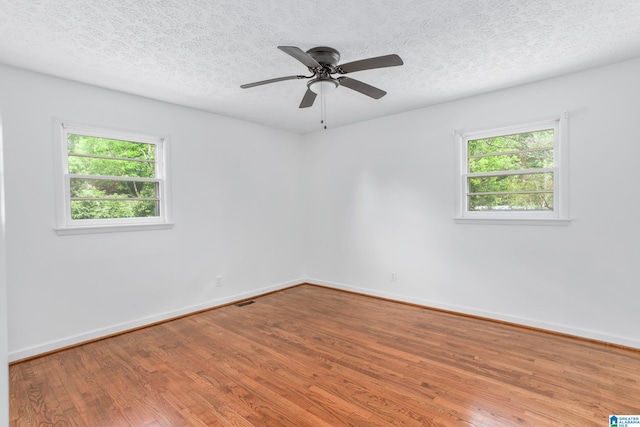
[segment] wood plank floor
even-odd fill
[[[640,352],[593,343],[308,285],[304,285],[254,299],[253,305],[223,307],[10,366],[10,421],[12,426],[311,426],[607,426],[609,414],[640,414]]]

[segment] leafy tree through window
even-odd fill
[[[75,220],[80,219],[149,217],[159,216],[158,183],[156,179],[155,144],[141,143],[95,137],[68,133],[68,168],[70,180],[70,198],[71,218]]]
[[[536,131],[478,139],[468,141],[468,207],[469,211],[498,210],[525,210],[554,211],[554,129],[544,129]]]

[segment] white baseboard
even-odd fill
[[[311,278],[307,278],[303,281],[310,284],[314,284],[337,289],[359,293],[367,295],[439,309],[496,320],[558,333],[624,346],[636,349],[640,349],[640,340],[633,338],[619,336],[605,333],[537,320],[476,309],[470,307],[454,305],[431,300],[411,297],[409,296],[375,290],[334,282]]]
[[[25,359],[67,347],[91,341],[116,334],[197,312],[203,310],[209,309],[272,292],[288,288],[304,282],[302,279],[285,282],[213,300],[208,301],[198,304],[133,320],[110,326],[89,331],[14,351],[9,352],[9,363]]]

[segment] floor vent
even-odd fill
[[[245,302],[241,302],[235,305],[238,307],[241,307],[252,304],[256,301],[243,301]]]

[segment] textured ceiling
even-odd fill
[[[0,63],[218,113],[298,133],[320,131],[320,102],[307,109],[297,108],[306,89],[304,80],[292,80],[241,90],[240,84],[284,76],[309,73],[301,63],[277,49],[278,45],[299,46],[303,51],[315,46],[331,46],[341,52],[341,63],[393,53],[402,56],[405,66],[358,72],[348,75],[387,91],[388,95],[376,101],[342,86],[325,99],[328,127],[335,127],[640,56],[640,0],[325,0],[321,1],[265,0],[0,0]]]

